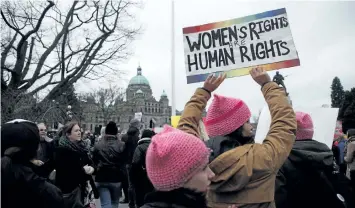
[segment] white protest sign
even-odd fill
[[[299,66],[300,62],[292,36],[290,26],[285,8],[282,8],[240,18],[207,24],[183,28],[183,38],[184,46],[185,66],[187,77],[187,83],[203,82],[210,73],[221,72],[226,72],[228,77],[232,77],[246,75],[253,66],[262,66],[266,70],[273,70],[290,67]]]
[[[314,130],[314,134],[312,139],[321,142],[325,144],[331,149],[332,145],[334,135],[334,131],[336,127],[337,118],[338,114],[338,108],[318,108],[298,107],[294,107],[295,112],[299,111],[307,113],[311,116],[313,122]],[[268,106],[263,108],[263,109],[260,115],[255,138],[255,143],[261,143],[265,139],[270,127],[271,121],[271,117]]]
[[[134,114],[136,115],[133,117],[141,122],[142,120],[142,112],[138,112]]]

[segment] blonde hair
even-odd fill
[[[205,142],[209,140],[209,137],[205,128],[205,126],[202,120],[200,120],[199,123],[199,129],[200,137],[204,142],[205,140]]]

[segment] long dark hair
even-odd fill
[[[243,125],[231,133],[227,135],[226,136],[233,139],[234,140],[238,141],[238,142],[240,145],[249,144],[254,142],[254,138],[252,137],[247,137],[243,136],[242,131],[243,133]]]

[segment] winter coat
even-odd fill
[[[39,148],[37,152],[37,156],[36,159],[40,160],[45,163],[46,162],[52,159],[53,155],[54,148],[53,141],[53,140],[47,137],[45,139],[40,141]]]
[[[328,195],[323,191],[327,189],[325,182],[321,180],[318,171],[322,171],[327,175],[331,175],[333,170],[333,154],[327,145],[314,140],[305,140],[301,141],[296,141],[288,158],[280,169],[276,179],[275,198],[276,208],[297,208],[302,207],[306,208],[323,207],[337,207],[324,197]]]
[[[36,159],[40,160],[45,163],[41,166],[37,166],[33,167],[33,171],[40,176],[46,178],[48,178],[50,173],[54,168],[54,160],[55,144],[55,140],[51,139],[47,137],[45,140],[41,141],[40,140],[39,148],[37,152],[37,156]]]
[[[264,85],[262,89],[265,99],[269,107],[272,120],[269,132],[262,144],[246,144],[227,151],[220,155],[210,163],[210,168],[216,175],[213,179],[207,194],[208,207],[219,208],[224,208],[234,204],[238,207],[248,208],[255,207],[275,207],[274,200],[275,177],[278,171],[288,156],[291,150],[295,140],[295,133],[297,124],[294,111],[288,101],[284,91],[275,82],[271,82]]]
[[[119,141],[116,136],[110,135],[105,135],[103,139],[95,145],[93,153],[93,160],[97,168],[95,180],[96,182],[100,182],[115,183],[123,181],[123,174],[125,170],[125,159],[124,150],[125,146],[124,142]]]
[[[350,178],[350,171],[355,171],[355,137],[351,137],[350,139],[349,137],[349,141],[352,141],[347,144],[347,148],[346,155],[344,159],[347,164],[347,173],[346,173],[348,178]]]
[[[48,182],[43,178],[34,173],[32,169],[33,165],[28,162],[24,164],[15,162],[10,160],[6,156],[1,159],[1,208],[21,208],[25,207],[48,208],[48,207],[55,208],[62,208],[64,205],[64,203],[61,191],[57,187],[52,184]]]
[[[145,162],[146,154],[149,145],[151,141],[151,138],[143,138],[138,141],[138,145],[134,153],[132,162],[132,166],[130,170],[130,178],[133,184],[136,195],[136,203],[139,207],[140,206],[144,204],[144,198],[147,193],[151,192],[155,189],[154,188],[147,175]]]
[[[239,141],[228,136],[218,136],[213,138],[212,138],[206,142],[206,144],[209,148],[213,150],[211,153],[209,160],[211,162],[215,159],[220,155],[241,145],[240,144]]]
[[[139,138],[139,131],[138,129],[134,127],[130,127],[127,133],[122,137],[122,141],[125,142],[125,155],[127,156],[126,160],[126,164],[129,164],[129,166],[132,162],[134,152],[138,144]]]
[[[205,196],[204,195],[200,193],[196,193],[192,191],[187,189],[181,188],[182,189],[177,189],[172,191],[166,192],[158,192],[160,191],[150,193],[146,195],[145,201],[145,205],[140,208],[205,208],[206,206]]]
[[[83,166],[87,165],[95,167],[93,162],[89,156],[88,152],[85,146],[85,144],[82,140],[75,143],[68,140],[68,138],[60,138],[58,141],[59,144],[56,145],[55,152],[54,160],[56,172],[55,184],[60,188],[63,193],[69,193],[79,186],[86,187],[87,183],[92,177],[92,176],[86,174]],[[60,144],[60,140],[65,139],[71,144],[75,146],[73,148]]]

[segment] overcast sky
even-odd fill
[[[232,0],[177,0],[175,4],[175,60],[176,106],[178,110],[182,110],[184,106],[196,88],[204,83],[186,84],[186,77],[184,65],[184,55],[182,29],[184,27],[203,24],[246,16],[266,11],[285,7],[296,47],[302,66],[280,70],[281,75],[290,75],[284,80],[292,99],[294,106],[308,106],[315,107],[324,104],[330,104],[330,87],[332,80],[335,76],[339,77],[345,89],[355,87],[354,81],[355,75],[354,57],[355,41],[355,2],[288,2],[284,1],[276,2],[244,2]],[[136,68],[140,62],[143,74],[149,81],[155,97],[159,100],[162,90],[166,91],[171,103],[171,66],[171,1],[163,0],[146,0],[143,8],[137,15],[137,21],[144,27],[144,32],[134,44],[134,54],[125,64],[116,67],[127,71],[126,79],[123,85],[127,86],[130,78],[136,74]],[[258,113],[265,103],[258,85],[248,76],[228,78],[216,92],[223,95],[241,98],[248,104],[254,114]],[[79,92],[86,91],[84,84],[89,84],[93,87],[105,84],[104,80],[87,82],[80,81],[76,84]],[[272,77],[274,72],[269,72]]]

